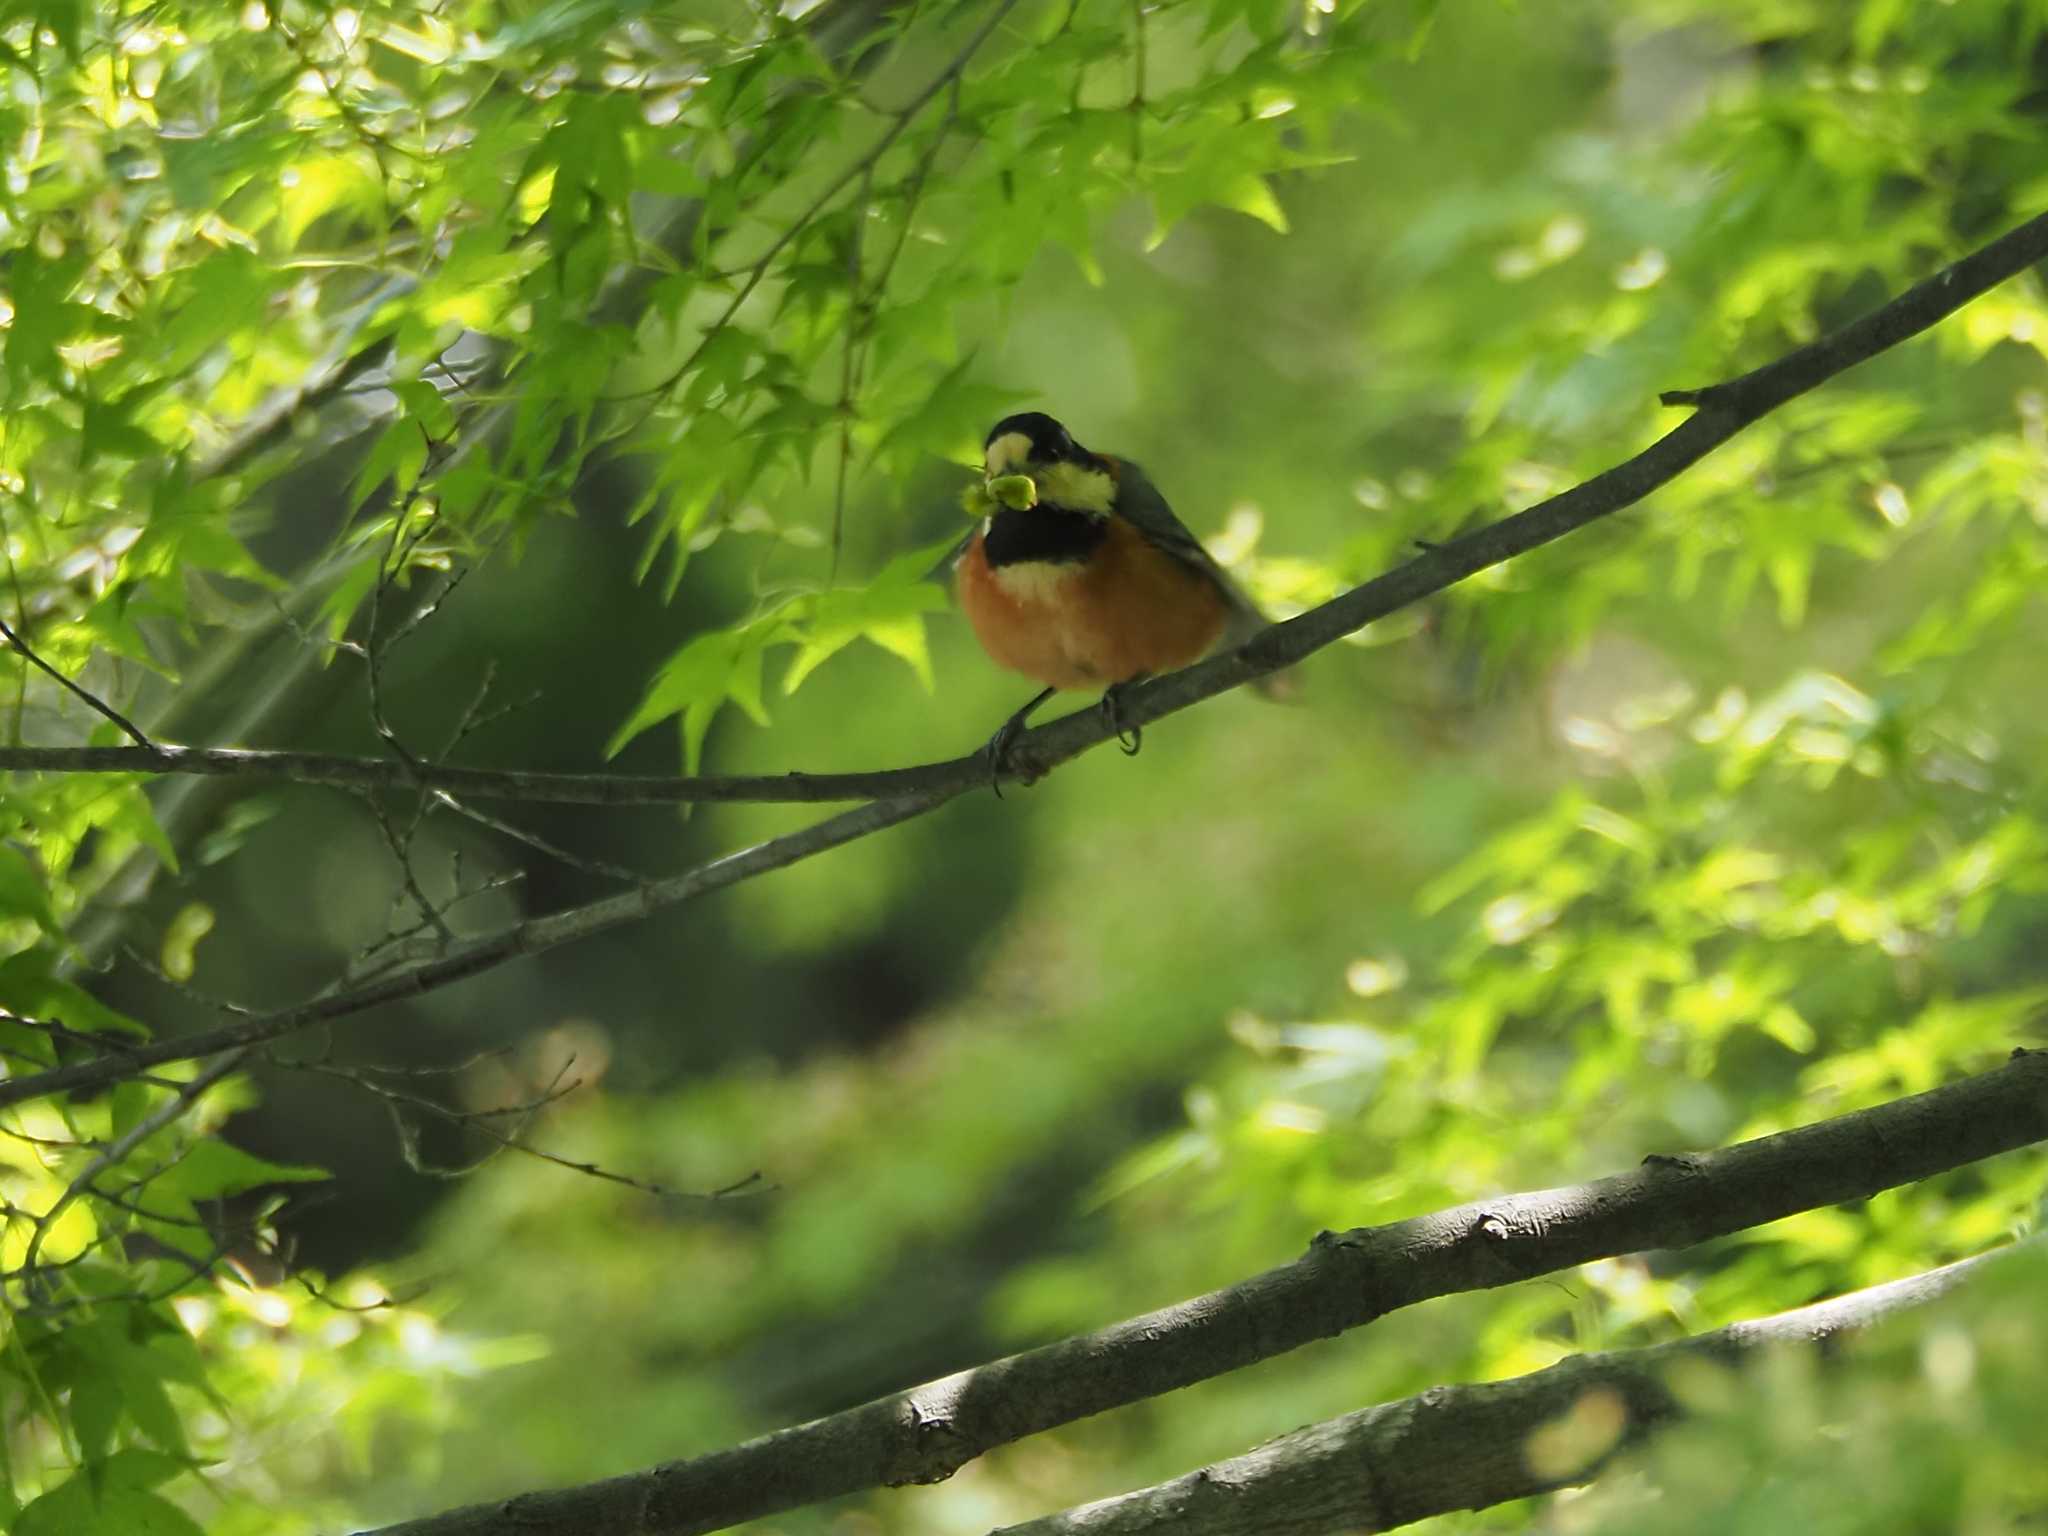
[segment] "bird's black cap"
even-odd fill
[[[984,449],[1006,435],[1022,435],[1030,445],[1030,459],[1039,462],[1070,460],[1089,460],[1092,456],[1078,444],[1063,424],[1043,412],[1026,412],[1005,417],[991,428],[984,441]]]

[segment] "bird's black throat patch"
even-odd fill
[[[983,541],[984,556],[992,569],[1023,562],[1066,563],[1083,561],[1107,538],[1107,522],[1102,518],[1042,504],[1026,510],[1004,508],[994,515]]]

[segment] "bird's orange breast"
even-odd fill
[[[1182,667],[1202,657],[1221,637],[1229,611],[1225,596],[1212,580],[1148,542],[1129,522],[1111,516],[1102,542],[1082,560],[1024,561],[991,567],[978,532],[957,566],[959,603],[986,652],[999,664],[1053,688],[1070,689],[1101,687]]]

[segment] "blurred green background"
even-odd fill
[[[446,1090],[471,1109],[518,1100],[568,1072],[584,1085],[533,1125],[537,1146],[682,1191],[762,1181],[718,1202],[655,1197],[509,1154],[454,1182],[410,1171],[382,1105],[327,1079],[272,1071],[232,1134],[264,1155],[335,1169],[334,1193],[286,1217],[307,1262],[371,1266],[450,1330],[522,1358],[452,1382],[450,1432],[430,1447],[400,1431],[334,1460],[303,1425],[303,1472],[385,1519],[687,1455],[1231,1281],[1295,1255],[1313,1232],[1585,1177],[1921,1088],[2038,1040],[2048,958],[2038,578],[2048,561],[2041,292],[2029,277],[1941,331],[1782,411],[1647,504],[1314,657],[1291,706],[1233,693],[1156,725],[1135,760],[1100,750],[1001,800],[984,793],[794,869],[347,1026],[336,1059],[465,1067]],[[1681,418],[1655,392],[1729,376],[1840,322],[2042,204],[2043,6],[1529,1],[1444,7],[1413,47],[1366,56],[1326,164],[1276,178],[1277,211],[1197,210],[1155,247],[1143,198],[1113,211],[1088,263],[1049,245],[1015,285],[949,310],[979,395],[1053,411],[1089,446],[1132,456],[1278,613],[1614,463]],[[2048,1172],[2024,1157],[1690,1252],[1427,1305],[1371,1330],[995,1453],[941,1487],[879,1494],[770,1522],[788,1533],[973,1531],[1174,1474],[1319,1417],[1420,1389],[1755,1315],[1986,1247],[2031,1224]],[[673,600],[634,576],[645,533],[624,523],[641,483],[631,461],[604,464],[514,558],[493,558],[392,658],[385,686],[400,734],[433,741],[494,664],[501,697],[531,700],[464,744],[469,761],[590,770],[666,655],[826,558],[806,543],[733,531],[693,560]],[[218,913],[200,965],[251,1004],[299,996],[384,929],[390,859],[362,805],[339,793],[214,791],[212,826],[242,825],[239,853],[158,888],[161,921],[195,900]],[[969,751],[1027,696],[947,614],[930,624],[934,688],[876,647],[850,648],[787,698],[770,668],[771,729],[724,711],[705,752],[718,772],[883,768]],[[583,855],[662,873],[810,820],[805,808],[704,806],[695,812],[524,807],[518,824]],[[845,562],[863,572],[955,528],[965,461],[852,480]],[[462,914],[476,928],[599,896],[603,880],[471,829],[432,822],[420,864],[520,877]],[[321,669],[251,745],[373,750],[360,669]],[[321,463],[274,487],[265,561],[289,567],[326,537],[294,504],[335,471]],[[822,526],[831,476],[779,493],[762,526]],[[109,998],[159,1021],[186,1007],[144,976],[116,973]],[[1154,25],[1158,78],[1195,68],[1193,41]],[[671,731],[638,738],[617,767],[674,769]],[[421,1155],[460,1163],[484,1148],[428,1124]]]

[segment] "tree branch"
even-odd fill
[[[384,305],[412,289],[415,279],[402,276],[379,283],[353,306],[345,335],[313,378],[274,398],[241,424],[231,440],[195,470],[199,480],[237,472],[260,453],[289,439],[339,397],[347,395],[391,353],[388,337],[359,344],[356,338]],[[187,672],[150,735],[170,729],[169,719],[198,699],[209,698],[255,646],[292,623],[291,609],[320,597],[333,574],[329,559],[319,559],[298,581],[273,622],[234,633],[215,644],[201,665]],[[129,856],[101,887],[117,899],[96,904],[78,938],[82,953],[93,956],[119,933],[123,910],[147,891],[161,865],[152,851],[144,848]],[[867,36],[884,12],[877,0],[853,0],[821,9],[805,21],[825,58],[841,58]],[[643,263],[609,277],[589,314],[592,326],[636,323],[660,274]],[[317,657],[311,646],[301,648],[258,689],[242,688],[245,699],[230,735],[246,736],[250,726],[266,717]],[[700,199],[676,199],[655,216],[647,238],[669,253],[687,253],[705,208]],[[204,803],[182,784],[159,799],[157,818],[174,846],[180,841],[182,827]],[[465,438],[465,446],[487,443],[507,431],[517,412],[510,403],[489,406]],[[487,360],[465,383],[502,371],[505,354],[494,345]],[[394,401],[372,415],[383,419],[396,413]],[[868,69],[880,52],[863,56],[857,67]],[[158,765],[144,771],[173,771]]]
[[[1584,1355],[1522,1377],[1480,1384],[1446,1386],[1296,1430],[1245,1454],[1152,1487],[1002,1529],[995,1536],[1290,1536],[1323,1536],[1330,1532],[1381,1532],[1450,1511],[1485,1507],[1589,1481],[1622,1452],[1683,1411],[1665,1380],[1673,1361],[1702,1358],[1737,1367],[1774,1348],[1825,1343],[1948,1295],[1982,1266],[2016,1250],[2009,1248],[1818,1304],[1654,1347]],[[1552,1448],[1535,1438],[1553,1424],[1565,1430]]]
[[[988,784],[987,762],[977,754],[920,766],[863,773],[707,776],[576,773],[463,767],[421,760],[410,766],[392,759],[305,752],[191,747],[161,744],[150,747],[0,747],[0,770],[101,774],[145,773],[324,786],[356,790],[430,788],[469,798],[599,806],[655,805],[700,802],[809,803],[878,799],[919,791],[959,790]]]
[[[1056,1342],[707,1455],[592,1484],[460,1509],[386,1528],[379,1536],[691,1536],[877,1486],[940,1481],[989,1448],[1248,1366],[1432,1297],[1505,1285],[1598,1259],[1650,1249],[1683,1247],[1806,1210],[1860,1198],[2048,1138],[2048,1051],[2020,1051],[1994,1071],[1915,1096],[1713,1152],[1649,1159],[1635,1171],[1580,1185],[1477,1202],[1391,1224],[1316,1237],[1303,1257],[1237,1284],[1088,1334]]]
[[[1696,394],[1699,411],[1642,453],[1555,497],[1441,546],[1294,619],[1271,626],[1240,648],[1128,691],[1114,726],[1098,711],[1080,711],[1021,735],[1008,756],[1018,778],[1031,778],[1124,730],[1139,727],[1257,677],[1288,667],[1332,642],[1483,570],[1541,546],[1639,501],[1776,406],[1933,324],[1978,294],[2048,256],[2048,214],[2044,214],[1916,286],[1870,315],[1743,378]],[[986,761],[979,755],[877,775],[829,775],[670,781],[677,800],[709,798],[702,786],[723,783],[727,798],[820,800],[887,794],[849,811],[623,894],[511,926],[373,983],[221,1029],[142,1046],[123,1060],[138,1068],[256,1044],[456,982],[516,958],[601,933],[666,907],[793,863],[917,816],[987,781]],[[59,1091],[105,1087],[121,1078],[121,1066],[102,1058],[0,1083],[0,1107]],[[482,797],[506,793],[505,775],[390,762],[379,766],[397,782],[451,789]],[[158,763],[178,764],[187,749],[151,746],[147,751]],[[601,784],[602,776],[528,776],[555,783]],[[0,752],[0,767],[12,766],[28,748]]]
[[[976,54],[1016,5],[1017,0],[1000,0],[959,49],[908,103],[891,114],[890,126],[851,165],[841,170],[799,215],[789,222],[765,251],[745,266],[746,278],[721,313],[707,326],[703,340],[659,383],[621,399],[662,395],[679,383],[703,355],[711,339],[725,328],[765,278],[774,259],[804,232],[821,213],[848,188],[870,176],[874,167],[921,113],[943,91],[960,78]]]
[[[1238,649],[1131,689],[1120,700],[1124,728],[1143,726],[1246,682],[1290,666],[1333,642],[1462,581],[1635,504],[1788,400],[1924,331],[1971,300],[2048,257],[2048,213],[2015,229],[1834,333],[1725,384],[1664,393],[1663,403],[1698,408],[1686,421],[1622,464],[1539,504],[1448,542],[1287,622],[1270,626]],[[988,782],[988,764],[980,754],[898,769],[850,773],[680,777],[545,773],[389,762],[323,754],[159,747],[0,748],[0,769],[212,775],[357,787],[427,785],[474,797],[604,805],[713,801],[822,802],[932,794],[935,804]],[[1080,711],[1022,734],[1012,747],[1010,779],[1030,780],[1115,734],[1095,711]]]
[[[435,937],[398,954],[403,960],[422,947],[433,956],[406,969],[290,1007],[192,1034],[136,1043],[118,1053],[0,1081],[0,1109],[57,1092],[101,1090],[154,1066],[259,1045],[380,1006],[430,992],[509,962],[624,926],[659,911],[809,857],[924,813],[948,796],[925,794],[863,804],[809,826],[609,897],[444,947]]]
[[[243,1051],[224,1055],[178,1089],[172,1097],[97,1154],[70,1181],[50,1206],[36,1215],[34,1229],[27,1244],[19,1271],[23,1278],[24,1290],[32,1300],[37,1282],[46,1273],[37,1263],[42,1244],[60,1217],[81,1195],[91,1192],[95,1178],[120,1164],[149,1138],[182,1118],[205,1092],[237,1069],[245,1058]]]
[[[154,745],[143,731],[113,707],[53,666],[29,646],[13,628],[0,619],[0,635],[26,662],[56,681],[59,685],[118,728],[143,750],[152,750]]]

